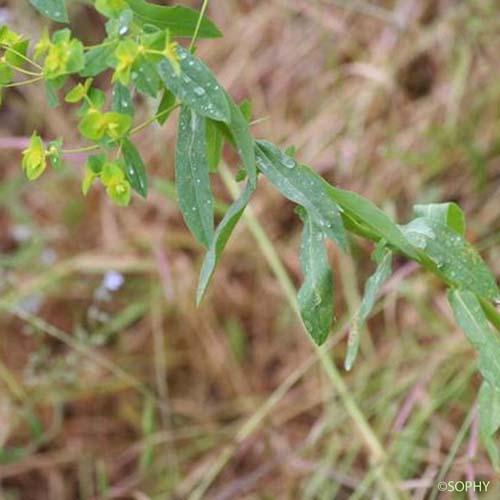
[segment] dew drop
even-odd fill
[[[193,90],[196,95],[201,97],[201,96],[205,95],[206,92],[205,91],[203,88],[198,86],[199,87],[195,87]]]

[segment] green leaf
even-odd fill
[[[57,170],[61,169],[63,160],[62,155],[62,151],[63,139],[59,138],[50,142],[47,147],[46,153],[48,157],[53,168]]]
[[[5,52],[5,61],[12,65],[16,67],[21,68],[26,64],[26,58],[29,45],[29,40],[20,40],[9,47]]]
[[[125,164],[125,171],[127,178],[133,189],[145,198],[147,196],[148,188],[148,181],[145,166],[139,153],[134,144],[127,138],[124,138],[121,143],[123,156]]]
[[[130,91],[127,87],[124,86],[120,83],[116,83],[113,88],[112,94],[111,109],[113,111],[124,114],[129,115],[133,118],[135,110],[133,102]]]
[[[64,23],[68,23],[68,16],[64,0],[30,0],[30,2],[41,14],[50,19],[59,22]]]
[[[37,179],[45,171],[47,163],[45,147],[43,141],[36,132],[33,132],[28,148],[23,151],[22,167],[27,179],[31,181]]]
[[[496,471],[500,471],[500,457],[497,440],[495,438],[496,433],[500,430],[500,389],[492,385],[486,381],[483,381],[478,398],[479,420],[479,431],[481,439],[487,450],[491,461]]]
[[[156,97],[158,93],[160,84],[160,79],[154,63],[150,61],[147,57],[139,56],[134,63],[131,75],[131,79],[137,90],[152,97]]]
[[[147,24],[155,26],[162,30],[168,29],[172,37],[192,37],[198,23],[199,13],[192,9],[182,6],[174,6],[170,7],[155,5],[142,0],[125,0],[134,13],[136,22],[143,25]],[[209,19],[203,17],[200,27],[198,38],[217,38],[223,36],[218,29]]]
[[[222,220],[216,228],[212,241],[205,256],[200,273],[197,291],[197,304],[200,304],[206,291],[224,249],[236,225],[240,219],[256,187],[249,182],[245,189],[237,200],[229,207]]]
[[[376,236],[378,240],[384,239],[389,243],[404,253],[411,258],[418,259],[418,255],[412,245],[407,241],[400,228],[389,217],[370,201],[356,193],[342,189],[326,184],[326,188],[329,196],[340,206],[344,214],[355,223],[365,227]]]
[[[386,249],[380,260],[374,273],[366,282],[363,298],[357,312],[355,314],[350,326],[347,351],[344,365],[346,370],[351,370],[358,353],[360,341],[360,333],[375,304],[378,295],[383,285],[391,274],[392,268],[392,252]]]
[[[5,63],[0,61],[0,86],[8,84],[12,81],[13,77],[13,70],[6,64]]]
[[[206,132],[207,154],[208,168],[211,173],[216,172],[221,159],[223,148],[223,137],[217,125],[217,123],[210,119],[206,119]]]
[[[110,65],[111,58],[116,48],[116,43],[112,43],[106,42],[106,45],[98,46],[86,51],[84,57],[84,68],[80,71],[80,75],[84,77],[93,77],[105,71]]]
[[[75,103],[79,102],[85,98],[88,93],[91,86],[93,79],[88,77],[84,84],[80,83],[75,86],[67,93],[65,97],[65,101],[71,103]]]
[[[304,281],[298,293],[298,305],[305,327],[317,345],[323,344],[327,337],[331,328],[333,320],[333,277],[325,247],[325,235],[320,227],[315,224],[313,218],[302,210],[301,217],[304,223],[304,228],[300,250],[300,260]]]
[[[45,83],[45,91],[49,107],[54,108],[58,106],[59,104],[59,100],[55,86],[53,82],[48,80],[47,80],[43,83]]]
[[[197,240],[207,248],[213,239],[214,221],[213,195],[211,189],[207,161],[206,148],[205,119],[193,110],[183,105],[179,119],[176,158],[176,186],[179,205],[185,221],[187,225]]]
[[[71,33],[69,29],[63,29],[54,33],[52,37],[53,42],[49,46],[48,52],[44,62],[43,73],[46,79],[55,80],[63,76],[73,73],[78,73],[83,70],[85,64],[83,43],[76,39],[71,39]]]
[[[90,140],[94,141],[98,141],[103,138],[106,131],[106,123],[104,118],[104,114],[98,111],[94,110],[90,110],[82,119],[79,124],[79,130],[82,136]]]
[[[414,212],[416,217],[425,217],[435,219],[448,226],[462,236],[465,234],[465,218],[463,212],[457,204],[453,202],[446,203],[419,204],[414,206]]]
[[[156,113],[158,116],[157,121],[161,126],[165,123],[173,110],[174,105],[175,107],[176,98],[169,89],[165,89]]]
[[[127,5],[125,0],[95,0],[95,9],[102,14],[107,17],[111,18],[119,16],[121,12]]]
[[[109,197],[120,206],[126,206],[130,203],[131,195],[131,185],[125,177],[123,166],[120,162],[107,162],[102,166],[102,170],[100,175],[102,183],[106,186],[106,190]]]
[[[256,160],[258,168],[279,191],[287,198],[293,202],[305,208],[308,214],[321,229],[327,237],[334,241],[347,252],[348,244],[338,205],[329,197],[326,189],[327,183],[317,174],[307,167],[299,164],[292,158],[281,152],[278,148],[268,141],[258,140],[256,150]]]
[[[448,299],[452,308],[456,321],[467,337],[470,342],[479,353],[479,360],[478,367],[481,374],[493,387],[500,390],[500,336],[491,327],[483,311],[480,303],[476,295],[470,291],[456,290],[451,290],[448,295]]]
[[[166,58],[157,64],[158,73],[167,88],[181,101],[187,104],[199,114],[217,121],[231,123],[231,110],[225,92],[209,69],[196,57],[183,47],[177,46],[176,51],[180,68],[180,75],[170,60]]]
[[[421,217],[402,227],[404,233],[410,243],[420,249],[422,255],[427,261],[421,259],[423,265],[440,275],[450,284],[460,289],[472,291],[478,295],[491,300],[499,300],[500,292],[489,269],[473,246],[448,226],[435,219]]]
[[[120,12],[118,16],[111,19],[107,22],[105,26],[107,35],[112,38],[116,37],[120,37],[126,35],[129,31],[131,27],[134,17],[134,15],[131,9],[125,9]]]
[[[255,148],[254,141],[251,135],[249,125],[247,120],[240,108],[236,105],[229,95],[227,95],[231,113],[230,118],[230,123],[226,126],[228,127],[238,152],[246,169],[249,180],[252,184],[256,185],[257,181],[257,170],[255,156]]]

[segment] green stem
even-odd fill
[[[43,71],[43,70],[42,66],[41,66],[33,60],[6,44],[0,43],[0,47],[4,48],[32,65],[36,68],[41,71]]]
[[[154,116],[141,124],[131,129],[131,135],[133,135],[143,130],[153,123],[159,118],[160,118],[165,115],[170,113],[180,106],[180,104],[176,104],[163,111],[159,113],[158,113]]]
[[[195,45],[201,26],[202,21],[206,11],[208,7],[209,0],[204,0],[197,23],[191,42],[189,48],[190,52],[193,53],[194,51]]]
[[[27,80],[22,81],[4,85],[1,87],[6,88],[12,88],[25,86],[30,84],[35,83],[43,79],[43,75],[38,77]]]
[[[40,73],[36,73],[14,65],[6,61],[4,62],[12,69],[19,72],[29,76],[37,77],[41,77],[44,76]]]
[[[159,118],[171,112],[179,106],[179,104],[175,104],[169,108],[157,114],[153,117],[140,124],[133,128],[131,130],[129,135],[132,136],[146,128],[154,122]],[[97,150],[102,147],[99,145],[93,145],[77,148],[65,149],[61,150],[62,154],[75,154],[89,152]]]
[[[328,378],[340,397],[344,406],[354,422],[356,427],[369,451],[372,465],[375,469],[375,473],[386,498],[390,500],[396,500],[403,496],[386,475],[384,468],[388,458],[381,444],[349,391],[331,358],[325,346],[319,347],[311,340],[312,344]],[[250,207],[245,210],[243,218],[284,292],[288,302],[302,324],[302,320],[298,306],[295,288],[274,247]],[[197,500],[201,499],[213,480],[216,478],[231,456],[231,450],[227,448],[206,474],[205,478],[191,495],[190,500]],[[221,164],[220,171],[222,179],[227,188],[235,200],[239,195],[239,189],[226,166]]]

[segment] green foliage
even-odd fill
[[[285,197],[303,207],[316,225],[321,228],[325,235],[347,252],[348,246],[347,239],[340,213],[339,207],[332,198],[328,196],[327,185],[320,176],[304,165],[300,165],[291,157],[282,152],[275,146],[268,141],[258,140],[256,150],[256,159],[259,170],[266,176],[268,180],[276,186]]]
[[[183,105],[179,119],[176,158],[176,186],[179,205],[185,221],[193,234],[202,245],[208,247],[212,241],[214,228],[213,197],[210,185],[208,166],[205,127],[205,119],[193,109]]]
[[[414,212],[416,217],[425,217],[434,219],[448,226],[462,236],[465,234],[465,217],[461,209],[456,203],[451,202],[449,203],[437,203],[422,205],[414,205]]]
[[[238,199],[231,205],[216,229],[210,245],[204,259],[200,273],[197,291],[197,305],[201,303],[217,264],[227,243],[250,200],[255,188],[251,183],[248,183],[245,189]]]
[[[126,0],[126,2],[133,12],[138,23],[144,26],[154,26],[159,29],[165,30],[168,29],[173,37],[191,37],[195,30],[200,15],[195,11],[189,8],[178,5],[170,7],[155,5],[143,0]],[[200,29],[198,33],[198,38],[217,38],[222,36],[221,32],[210,20],[203,18],[200,25]]]
[[[30,180],[35,180],[45,171],[47,163],[45,147],[41,139],[35,131],[30,140],[28,148],[23,151],[23,157],[22,166],[26,176]]]
[[[373,275],[366,281],[364,293],[361,303],[351,322],[348,340],[348,346],[345,361],[345,368],[350,371],[357,356],[360,342],[360,330],[362,329],[374,306],[379,292],[386,280],[390,277],[392,270],[392,252],[382,246],[382,253],[374,256],[377,261],[377,267]]]
[[[449,301],[454,313],[455,319],[479,354],[478,368],[484,380],[479,396],[480,433],[494,467],[500,471],[500,457],[498,447],[494,437],[500,427],[500,337],[497,331],[492,329],[476,295],[469,291],[451,290],[448,295]]]
[[[68,16],[65,3],[65,0],[30,0],[30,3],[43,15],[55,21],[63,23],[68,22]]]
[[[148,183],[146,169],[139,152],[133,143],[128,138],[124,138],[121,143],[121,148],[125,165],[125,170],[127,178],[133,189],[145,198],[147,197],[148,187]]]
[[[231,110],[225,93],[210,70],[197,58],[180,46],[168,50],[176,52],[174,56],[164,58],[157,66],[158,72],[165,85],[181,102],[189,106],[202,116],[227,123],[231,122]],[[178,68],[174,61],[178,61]]]
[[[500,389],[486,381],[483,381],[478,398],[479,406],[480,428],[480,436],[487,450],[493,465],[497,471],[500,471],[500,456],[497,442],[495,439],[495,435],[500,428]]]
[[[329,184],[311,168],[297,161],[294,147],[283,151],[266,140],[254,140],[250,132],[251,107],[248,102],[238,106],[220,84],[209,68],[191,51],[178,44],[175,37],[190,37],[193,50],[198,38],[214,38],[222,35],[214,24],[191,9],[180,6],[160,6],[141,0],[96,0],[95,7],[106,19],[106,35],[100,44],[87,48],[66,28],[51,34],[45,29],[30,56],[30,41],[5,26],[0,26],[0,88],[43,82],[50,106],[60,105],[59,93],[64,92],[66,107],[73,106],[79,119],[78,130],[89,143],[70,152],[91,152],[84,169],[82,190],[85,195],[97,180],[116,205],[127,206],[134,191],[145,198],[148,192],[147,169],[132,139],[135,133],[156,122],[163,125],[176,107],[180,106],[176,155],[176,192],[183,218],[196,239],[207,249],[199,277],[196,302],[201,302],[224,249],[257,187],[259,173],[297,207],[305,226],[299,255],[305,281],[298,294],[299,307],[306,329],[318,345],[325,341],[333,322],[333,281],[324,241],[328,238],[346,253],[350,248],[349,233],[376,242],[375,260],[377,268],[366,284],[360,306],[352,321],[345,364],[348,369],[352,367],[359,348],[359,333],[374,307],[380,289],[390,275],[393,254],[398,254],[415,261],[442,280],[450,288],[449,299],[457,321],[479,354],[479,369],[485,381],[480,394],[481,436],[494,463],[499,466],[499,455],[493,439],[499,427],[500,317],[492,302],[500,300],[500,292],[494,278],[476,250],[465,238],[465,217],[456,203],[415,205],[415,219],[401,226],[368,200],[357,194]],[[236,180],[247,179],[246,188],[225,213],[218,226],[214,228],[214,201],[210,183],[210,172],[216,173],[221,160],[224,141],[236,149],[243,167],[237,171]],[[59,139],[45,143],[35,131],[23,155],[22,168],[29,181],[38,178],[46,169],[48,160],[54,168],[62,168],[65,152]],[[38,11],[54,21],[68,22],[64,0],[30,0]],[[154,102],[158,113],[152,118],[134,126],[136,96]],[[111,100],[94,82],[102,82],[107,75],[112,84]]]
[[[69,74],[77,73],[84,68],[84,54],[83,45],[79,40],[71,39],[71,31],[67,28],[54,33],[52,37],[52,42],[48,45],[44,65],[43,75],[48,80],[54,80]]]
[[[298,304],[304,324],[315,342],[320,345],[327,339],[333,320],[333,277],[325,247],[325,235],[321,228],[314,222],[314,218],[310,216],[302,209],[299,213],[304,223],[304,229],[300,249],[300,259],[304,281],[298,293]]]
[[[478,295],[491,300],[499,300],[500,292],[490,271],[474,247],[455,231],[435,218],[419,217],[403,227],[404,233],[410,243],[420,250],[422,262],[426,267],[442,277],[449,284],[464,290],[470,290]]]

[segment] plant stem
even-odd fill
[[[3,88],[12,88],[19,87],[35,83],[43,79],[43,76],[38,76],[38,77],[27,80],[22,81],[4,85],[3,84]]]
[[[142,123],[131,129],[130,134],[128,135],[132,136],[139,132],[143,130],[153,123],[162,116],[171,112],[177,108],[180,104],[175,104],[175,105],[159,113]],[[63,149],[61,152],[64,154],[75,154],[89,152],[97,150],[102,147],[99,145],[91,145],[78,148]]]
[[[25,69],[6,62],[7,66],[14,70],[29,76],[35,77],[39,77],[44,76],[40,73],[36,73]]]
[[[395,500],[403,496],[389,479],[384,470],[384,466],[387,461],[387,456],[380,442],[355,401],[350,394],[340,374],[328,353],[327,348],[318,346],[311,340],[312,344],[329,380],[339,395],[347,411],[353,420],[355,425],[370,453],[372,466],[376,468],[375,472],[386,499]],[[243,215],[244,220],[282,288],[289,303],[302,325],[302,321],[297,302],[295,288],[274,247],[249,206]],[[227,448],[208,472],[205,479],[194,492],[191,497],[192,500],[197,500],[203,497],[204,493],[221,470],[231,455]],[[239,195],[239,188],[225,165],[221,165],[220,170],[222,180],[235,200]]]
[[[9,51],[24,60],[32,65],[36,68],[41,71],[43,71],[43,70],[42,66],[41,66],[33,60],[6,44],[0,43],[0,47],[4,48],[4,49]]]
[[[201,26],[202,21],[206,11],[208,7],[209,0],[204,0],[197,23],[191,42],[189,48],[190,52],[194,52],[195,45]]]

